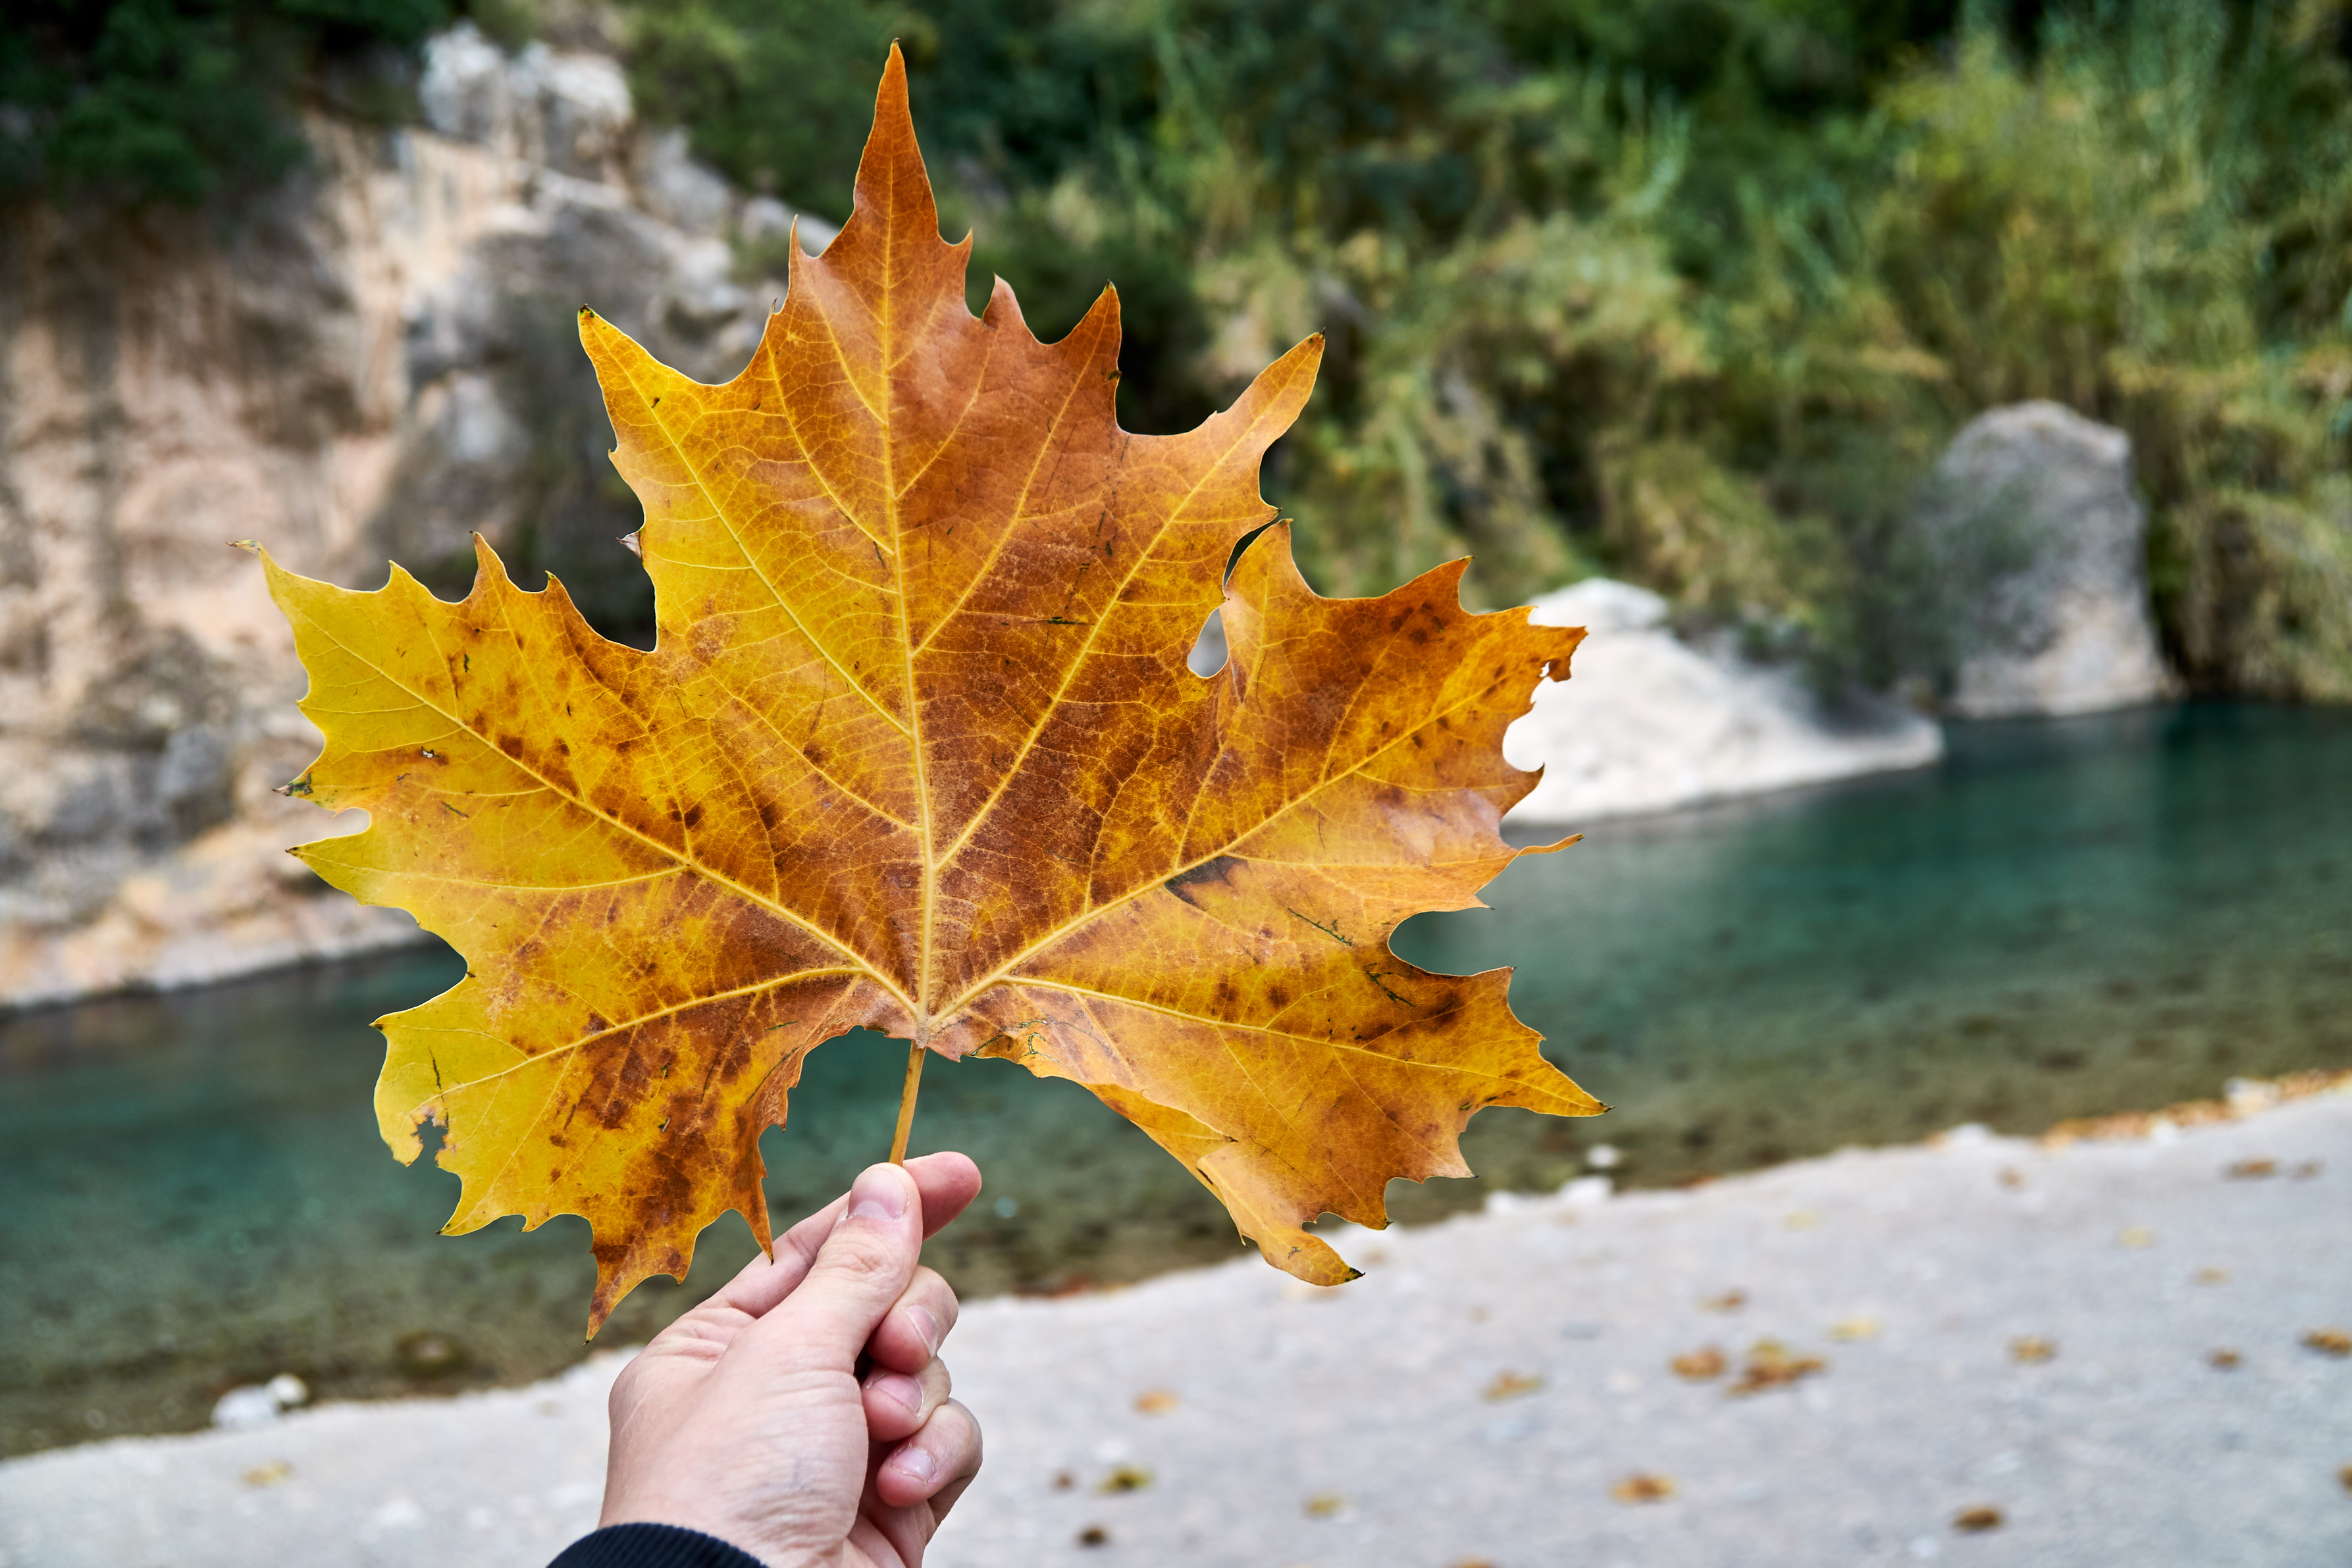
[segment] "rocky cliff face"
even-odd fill
[[[1988,410],[1963,427],[1939,462],[1924,520],[1933,537],[1959,550],[1992,539],[2004,541],[2019,560],[1994,577],[1961,642],[1949,705],[1960,716],[1981,718],[2082,713],[2147,703],[2172,693],[2177,684],[2163,662],[2149,609],[2146,511],[2133,490],[2129,436],[2050,402],[2031,402]]]
[[[616,542],[638,511],[604,457],[611,440],[572,321],[587,303],[692,374],[723,378],[746,360],[780,282],[740,285],[730,239],[781,235],[793,216],[772,200],[744,200],[686,157],[680,139],[637,126],[619,69],[608,58],[537,47],[509,57],[464,27],[431,46],[421,89],[428,124],[384,131],[315,122],[313,167],[259,207],[234,216],[91,216],[34,209],[0,213],[0,1006],[131,985],[177,984],[413,938],[406,915],[353,906],[279,852],[289,845],[351,827],[270,793],[314,754],[317,736],[292,709],[305,682],[253,559],[226,542],[259,538],[297,571],[373,588],[394,557],[448,594],[469,581],[472,530],[526,567],[557,563],[577,598],[608,626],[645,618],[643,574]],[[831,230],[803,219],[803,244],[820,246]]]

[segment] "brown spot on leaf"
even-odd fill
[[[1232,873],[1244,863],[1231,856],[1220,855],[1167,879],[1162,885],[1166,889],[1189,905],[1199,907],[1192,891],[1206,885],[1230,885]]]

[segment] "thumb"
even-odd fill
[[[851,1368],[872,1333],[907,1289],[918,1262],[923,1234],[920,1195],[913,1179],[902,1166],[886,1163],[867,1167],[854,1183],[842,1215],[821,1246],[803,1280],[779,1306],[762,1317],[753,1331],[802,1365]]]

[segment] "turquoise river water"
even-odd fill
[[[2029,1132],[2062,1118],[2213,1095],[2227,1078],[2352,1063],[2352,713],[2195,706],[2062,722],[1960,726],[1940,767],[1690,813],[1595,825],[1584,845],[1516,866],[1487,892],[1492,910],[1415,920],[1398,937],[1401,955],[1453,973],[1517,964],[1513,1001],[1562,1065],[1616,1110],[1580,1123],[1490,1110],[1465,1139],[1477,1179],[1391,1187],[1398,1217],[1422,1220],[1479,1202],[1488,1186],[1548,1187],[1582,1171],[1594,1143],[1615,1146],[1621,1181],[1670,1184],[1853,1144],[1906,1140],[1967,1120]],[[184,993],[119,998],[0,1022],[0,1454],[201,1424],[225,1387],[292,1370],[325,1395],[364,1396],[538,1376],[576,1359],[592,1272],[583,1221],[439,1238],[457,1183],[427,1163],[395,1165],[373,1134],[369,1094],[381,1045],[368,1020],[429,996],[462,972],[446,951],[426,950]],[[915,1142],[971,1152],[989,1183],[974,1212],[933,1246],[933,1259],[967,1292],[1072,1289],[1235,1255],[1223,1213],[1174,1163],[1084,1092],[995,1062],[931,1065]],[[818,1051],[793,1103],[793,1128],[765,1144],[779,1222],[820,1203],[887,1147],[903,1047],[854,1036]],[[604,1332],[614,1344],[640,1340],[750,1256],[749,1230],[731,1215],[708,1234],[688,1284],[642,1287]],[[424,1334],[457,1353],[420,1357]]]

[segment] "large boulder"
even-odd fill
[[[1532,710],[1506,732],[1505,755],[1518,767],[1545,769],[1541,783],[1510,815],[1511,822],[1578,825],[1601,817],[1656,810],[1934,762],[1942,754],[1942,732],[1934,721],[1891,703],[1869,700],[1832,708],[1788,668],[1747,661],[1729,649],[1694,647],[1669,629],[1666,602],[1646,589],[1606,579],[1590,579],[1532,602],[1536,624],[1586,626],[1590,635],[1574,657],[1570,680],[1538,684]]]
[[[509,55],[465,26],[431,43],[419,87],[426,124],[390,129],[315,121],[310,169],[236,218],[16,209],[0,215],[0,1007],[130,985],[177,984],[415,938],[408,917],[331,895],[283,848],[351,826],[270,793],[314,755],[318,737],[292,707],[306,682],[254,562],[225,542],[256,537],[296,571],[374,588],[394,557],[446,594],[469,581],[474,530],[523,566],[558,563],[573,595],[609,624],[642,615],[646,591],[638,563],[615,542],[639,517],[604,456],[612,441],[574,320],[587,303],[693,375],[723,379],[746,361],[782,282],[739,279],[733,237],[780,234],[793,216],[770,198],[743,199],[668,133],[637,124],[620,68],[604,56],[537,47]],[[803,245],[821,247],[832,227],[803,218]]]
[[[1936,557],[1996,564],[1982,575],[1980,601],[1958,616],[1948,708],[1966,718],[2075,714],[2147,703],[2170,694],[2175,684],[2162,659],[2148,606],[2146,512],[2133,490],[2129,437],[2053,403],[2036,401],[1989,410],[1965,426],[1939,461],[1921,519]]]

